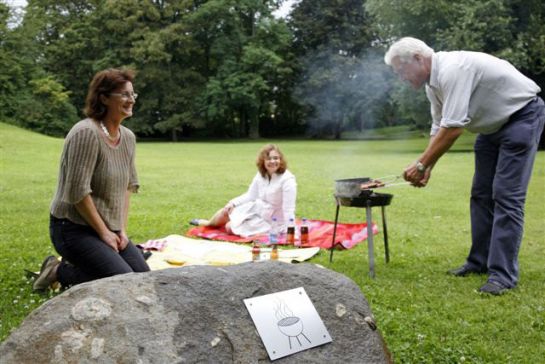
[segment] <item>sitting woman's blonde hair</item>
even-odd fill
[[[268,144],[262,147],[257,156],[256,165],[261,175],[264,177],[267,175],[267,171],[265,167],[265,162],[268,157],[270,152],[274,150],[279,154],[280,158],[280,163],[278,168],[277,173],[281,174],[285,172],[287,168],[287,162],[283,154],[277,145],[273,144]]]

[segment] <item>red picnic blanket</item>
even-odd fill
[[[248,243],[254,241],[264,243],[268,243],[268,236],[264,234],[257,235],[246,238],[227,233],[224,227],[219,228],[202,226],[192,228],[185,234],[190,237],[199,237],[212,240],[217,240],[241,243]],[[307,220],[309,228],[309,243],[300,247],[318,247],[326,249],[330,249],[332,241],[334,226],[334,222],[319,220]],[[353,247],[367,238],[367,223],[354,224],[338,223],[335,239],[338,247],[349,249]],[[286,245],[285,233],[279,239],[279,244]],[[373,235],[378,233],[378,229],[375,223],[372,224]],[[299,231],[301,221],[297,219],[296,226],[296,231]],[[296,242],[299,240],[297,235]]]

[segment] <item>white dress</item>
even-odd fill
[[[235,207],[230,214],[231,229],[235,234],[243,237],[247,237],[252,235],[266,233],[270,231],[271,223],[274,216],[277,220],[280,229],[284,230],[290,218],[295,218],[295,209],[297,188],[295,176],[287,170],[281,174],[275,173],[269,181],[268,176],[264,177],[258,172],[254,178],[246,193],[233,199],[230,201]]]

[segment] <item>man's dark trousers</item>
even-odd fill
[[[472,246],[466,263],[472,270],[488,271],[490,281],[498,282],[509,288],[516,286],[519,274],[518,263],[518,254],[523,233],[524,211],[527,190],[539,141],[545,122],[545,107],[542,98],[536,97],[533,101],[512,115],[507,123],[497,132],[487,135],[478,135],[475,144],[475,171],[470,201],[472,233]]]

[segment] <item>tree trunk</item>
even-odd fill
[[[337,123],[335,125],[335,132],[334,136],[335,140],[340,140],[341,134],[341,130],[340,125],[341,124]]]
[[[259,138],[259,127],[258,114],[257,112],[253,112],[248,126],[248,137],[252,139],[256,139]]]
[[[334,122],[334,128],[335,128],[334,132],[334,136],[335,140],[340,140],[341,136],[342,128],[342,126],[344,122],[344,114],[339,114]]]
[[[246,113],[245,113],[243,108],[240,108],[239,111],[240,118],[239,131],[239,137],[243,137],[247,136],[247,128],[246,126],[247,122]]]

